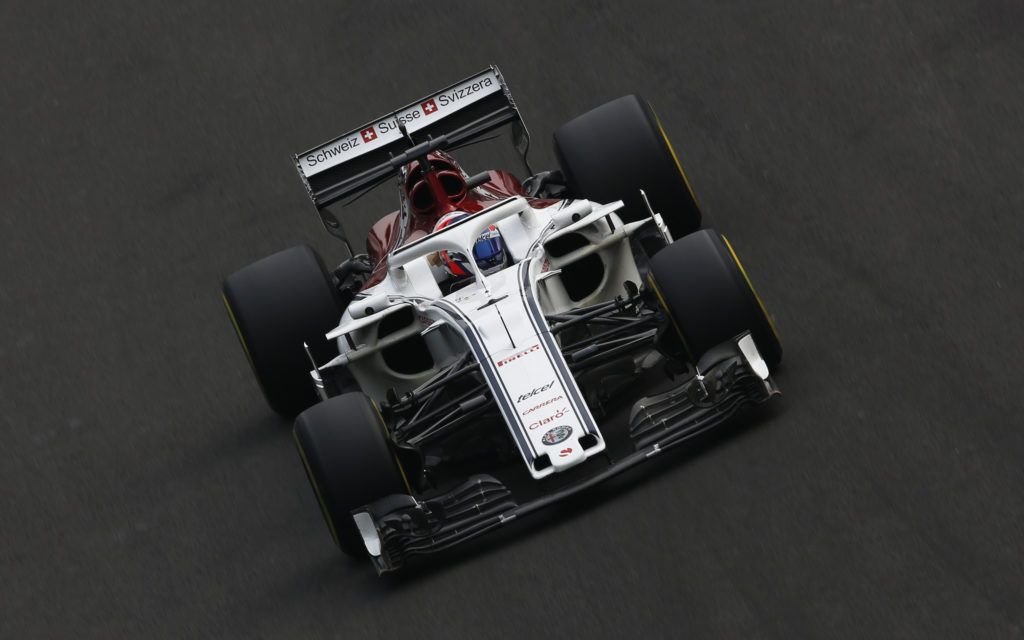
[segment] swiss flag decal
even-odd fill
[[[437,107],[434,99],[431,99],[421,103],[421,107],[423,110],[425,115],[432,115],[437,111]]]
[[[370,128],[360,131],[363,141],[368,143],[376,139],[377,135],[375,131],[374,127],[371,126]]]

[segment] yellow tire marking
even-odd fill
[[[683,169],[676,153],[663,127],[661,122],[652,106],[651,110],[654,114],[657,125],[665,143],[668,148],[673,159],[678,169],[686,187],[695,205],[700,209],[699,203],[687,177]]]
[[[222,291],[222,298],[231,322],[244,351],[251,368],[255,373],[256,369],[251,354],[229,302],[228,301],[225,294]]]
[[[327,508],[320,489],[317,483],[303,448],[297,437],[297,434],[293,428],[293,439],[294,439],[308,477],[316,495],[317,499],[334,541],[337,546],[340,546],[340,541],[332,519],[330,511]]]
[[[730,252],[734,261],[739,268],[751,292],[753,293],[763,315],[766,319],[773,334],[777,342],[781,345],[781,340],[772,316],[768,312],[762,300],[753,285],[746,271],[733,248],[724,234],[720,235]]]
[[[316,480],[303,448],[294,429],[293,430],[293,436],[302,462],[328,526],[336,545],[340,546],[339,538],[329,510],[327,508],[320,488]],[[396,454],[393,454],[396,465],[398,468],[404,483],[410,495],[412,494],[411,488],[403,468]],[[375,402],[371,398],[370,400],[386,434],[390,437],[389,432],[378,408]]]
[[[677,332],[690,359],[695,361],[695,357],[687,342],[686,338],[669,308],[668,308],[664,298],[656,284],[652,273],[648,273],[648,280],[651,287],[655,293],[661,305],[670,319]]]

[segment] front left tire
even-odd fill
[[[297,417],[293,433],[300,456],[328,527],[337,545],[347,556],[360,557],[365,556],[365,545],[351,515],[352,510],[392,494],[409,494],[409,489],[399,462],[390,446],[383,421],[371,400],[360,391],[330,398],[306,410]]]

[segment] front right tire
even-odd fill
[[[559,127],[554,133],[555,150],[571,196],[606,203],[621,199],[625,207],[618,213],[628,222],[647,218],[649,214],[638,190],[643,189],[655,211],[660,214],[676,239],[701,227],[701,211],[676,154],[658,118],[648,103],[638,95],[627,95],[600,106]]]
[[[663,249],[650,260],[648,282],[671,321],[692,361],[696,363],[706,351],[749,330],[763,358],[770,368],[778,367],[782,358],[782,346],[773,322],[731,246],[725,237],[713,230],[707,229],[682,237]]]

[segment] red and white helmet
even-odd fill
[[[479,268],[486,274],[504,268],[507,264],[507,253],[500,233],[494,225],[491,225],[480,234],[473,247],[473,256]],[[472,272],[466,256],[459,252],[439,251],[438,256],[442,265],[451,276],[458,277],[468,277]],[[438,231],[470,215],[469,213],[458,211],[446,214],[439,219],[435,226],[434,231]]]
[[[457,277],[465,277],[471,275],[471,269],[468,264],[468,259],[462,254],[457,252],[439,251],[438,255],[442,264],[445,268],[449,275]],[[434,231],[438,231],[468,216],[466,212],[457,211],[443,215],[438,221],[435,226]]]

